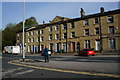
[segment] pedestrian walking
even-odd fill
[[[49,62],[48,51],[49,51],[47,46],[45,46],[45,48],[43,52],[44,56],[45,62]]]

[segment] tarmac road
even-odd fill
[[[94,75],[80,74],[79,74],[68,72],[60,71],[62,72],[55,70],[57,71],[43,69],[31,67],[28,67],[20,65],[19,66],[17,65],[9,64],[8,62],[12,60],[18,60],[22,58],[22,56],[18,55],[14,55],[4,54],[2,60],[2,70],[3,78],[57,78],[55,79],[60,78],[90,78],[88,79],[92,78],[90,79],[95,78],[95,79],[102,78],[109,78],[118,80],[116,79],[119,79],[115,77],[103,76],[97,75],[99,76]],[[68,62],[83,62],[87,63],[85,62],[94,63],[92,62],[97,63],[104,63],[102,62],[107,63],[117,63],[115,64],[119,63],[119,61],[116,56],[100,56],[88,57],[72,56],[68,56],[70,55],[66,56],[54,55],[55,56],[51,56],[50,59],[50,63],[47,63],[47,65],[50,64],[52,64],[52,62],[59,62],[63,63],[67,61]],[[32,59],[32,61],[38,60],[42,60],[42,61],[44,60],[43,56],[37,55],[29,55],[25,57],[28,59]],[[31,62],[35,64],[36,63],[40,65],[40,64],[44,64],[44,62],[40,63],[42,62]],[[29,63],[31,63],[30,61]]]

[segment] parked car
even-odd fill
[[[94,56],[96,54],[94,50],[92,49],[84,49],[82,50],[77,54],[87,56],[91,55]]]
[[[53,54],[52,50],[49,50],[48,53],[49,57],[50,56]],[[41,52],[41,56],[44,56],[43,51]]]

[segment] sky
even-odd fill
[[[80,17],[80,8],[83,8],[85,12],[86,16],[87,15],[98,13],[100,12],[100,7],[104,7],[105,11],[113,10],[118,9],[118,2],[25,2],[25,19],[30,17],[33,16],[36,18],[38,23],[41,24],[42,24],[43,20],[44,21],[47,23],[55,18],[55,16],[59,16],[71,18],[75,18]],[[22,21],[23,21],[23,2],[2,2],[2,29],[4,29],[8,23],[16,23],[16,24]]]

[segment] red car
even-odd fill
[[[82,50],[77,54],[82,55],[88,56],[89,55],[95,56],[94,55],[96,54],[94,50],[92,49],[84,49]]]

